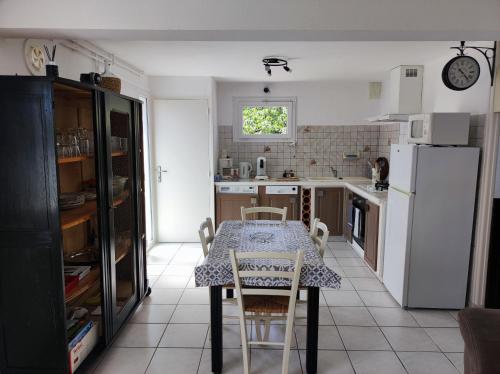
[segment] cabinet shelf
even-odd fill
[[[97,203],[94,199],[94,201],[89,201],[80,207],[65,211],[61,211],[60,217],[62,230],[66,230],[70,228],[74,227],[91,219],[93,215],[95,215],[97,211]]]
[[[65,302],[70,303],[75,300],[89,290],[99,279],[100,271],[99,267],[94,267],[84,278],[79,281],[77,286],[65,295]]]
[[[94,158],[94,156],[93,156],[81,155],[83,156],[67,157],[62,157],[58,158],[57,162],[59,165],[64,164],[74,163],[81,162],[86,160],[90,160]],[[111,156],[114,157],[120,157],[127,156],[129,152],[117,151],[116,152],[112,152]]]
[[[76,208],[70,210],[62,211],[60,217],[62,230],[66,230],[73,227],[90,220],[97,212],[97,203],[94,199],[94,201],[89,201],[80,207]],[[128,199],[129,195],[129,191],[125,191],[113,200],[113,207],[116,207],[123,203]]]
[[[131,246],[122,246],[115,249],[115,262],[116,264],[123,260],[131,250],[132,249]]]

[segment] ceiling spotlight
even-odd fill
[[[262,62],[264,65],[265,69],[269,76],[272,76],[271,67],[283,67],[283,68],[286,72],[291,73],[292,69],[288,67],[288,61],[284,59],[275,57],[267,57],[262,60]]]

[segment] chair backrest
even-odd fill
[[[310,230],[309,233],[311,237],[317,236],[317,223],[321,221],[320,220],[319,218],[314,218],[310,226]]]
[[[241,209],[241,213],[242,221],[246,221],[246,219],[247,215],[251,214],[260,213],[266,213],[277,214],[282,216],[281,220],[282,222],[286,221],[287,213],[287,207],[282,208],[266,207],[256,207],[246,208],[242,206]]]
[[[325,223],[321,222],[320,221],[319,219],[315,219],[315,233],[311,235],[311,237],[313,241],[316,245],[319,252],[322,258],[324,254],[329,236],[329,231]],[[318,231],[321,231],[322,235],[320,236],[318,235]]]
[[[230,255],[235,285],[238,295],[243,296],[238,299],[238,303],[244,302],[244,296],[249,295],[286,296],[290,297],[289,312],[294,311],[301,270],[304,258],[304,251],[290,252],[236,252],[230,249]],[[240,260],[253,260],[288,260],[294,262],[293,271],[277,270],[240,270]],[[264,287],[260,288],[256,287],[248,288],[243,288],[242,281],[245,278],[271,278],[288,279],[292,282],[290,289],[274,288]]]
[[[212,221],[210,217],[207,217],[205,221],[200,225],[200,227],[199,231],[198,231],[204,255],[204,257],[207,257],[209,252],[209,246],[213,242],[215,234],[214,233],[214,229]],[[205,235],[205,234],[205,230],[207,230],[209,234]]]

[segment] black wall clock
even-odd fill
[[[465,41],[461,41],[459,47],[450,47],[459,51],[459,54],[446,63],[442,71],[442,80],[446,87],[456,91],[462,91],[467,89],[474,85],[478,81],[481,71],[480,66],[477,60],[469,55],[465,55],[465,51],[471,49],[481,53],[485,58],[487,62],[490,74],[491,82],[491,86],[493,86],[494,75],[495,71],[496,43],[491,47],[466,46]]]
[[[442,79],[444,84],[449,88],[456,91],[460,91],[468,89],[478,81],[480,74],[480,66],[476,59],[470,56],[464,55],[459,55],[450,60],[444,67],[442,73]]]

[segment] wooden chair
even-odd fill
[[[213,224],[211,218],[207,217],[205,221],[201,224],[198,232],[204,255],[204,257],[207,257],[209,253],[209,249],[213,241],[215,236]],[[233,294],[234,288],[234,284],[230,284],[223,287],[226,291],[226,297],[223,301],[233,304],[237,304]],[[238,318],[237,316],[225,315],[222,317],[229,319],[234,319]],[[205,234],[205,231],[208,231],[208,235]]]
[[[311,238],[315,244],[318,251],[322,258],[324,255],[325,249],[326,249],[329,236],[329,231],[326,224],[322,223],[319,218],[315,218],[311,224],[310,233]],[[306,301],[300,300],[300,291],[297,295],[297,303],[306,303]],[[300,287],[299,290],[305,290],[308,288]],[[322,235],[320,236],[318,235],[318,231],[321,231]]]
[[[251,214],[260,213],[266,213],[277,214],[282,216],[281,220],[282,222],[286,221],[287,213],[287,207],[282,208],[266,207],[256,207],[246,208],[242,206],[241,209],[241,213],[242,221],[245,222],[246,220],[247,215]]]
[[[238,301],[244,368],[244,374],[249,374],[250,367],[249,360],[249,346],[260,345],[266,345],[283,346],[282,374],[288,374],[288,368],[296,301],[296,295],[298,288],[301,269],[303,264],[304,252],[300,251],[295,253],[271,252],[235,252],[230,249],[230,255],[235,282],[235,286],[238,294],[237,301]],[[294,261],[293,271],[256,270],[240,270],[240,261],[250,259],[271,259]],[[242,279],[251,277],[264,278],[274,278],[289,279],[291,283],[291,288],[247,288],[242,285]],[[285,342],[274,342],[268,341],[270,319],[286,319]],[[256,322],[257,340],[248,340],[246,325],[246,320],[252,320]],[[260,321],[265,321],[266,331],[264,339],[260,336]],[[279,314],[281,317],[273,317],[273,314]]]
[[[317,223],[321,221],[320,220],[319,218],[314,218],[310,226],[310,230],[309,233],[311,237],[318,235],[317,234]]]
[[[209,246],[213,242],[215,235],[214,230],[213,223],[210,217],[207,217],[205,221],[200,225],[200,227],[199,231],[198,231],[204,255],[204,257],[207,257],[209,252]],[[205,235],[205,230],[207,230],[209,235]]]
[[[325,223],[321,222],[320,221],[320,220],[316,218],[313,222],[314,226],[315,225],[313,234],[311,232],[311,237],[317,248],[322,258],[324,254],[327,244],[329,236],[329,231]],[[319,231],[323,232],[321,236],[318,235],[318,231]]]

